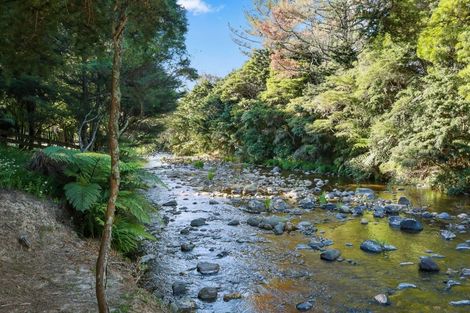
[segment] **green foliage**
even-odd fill
[[[0,188],[21,190],[39,197],[54,196],[57,188],[52,179],[37,173],[32,173],[28,170],[28,166],[32,153],[32,152],[5,146],[0,143]]]
[[[215,169],[211,169],[211,171],[210,169],[207,175],[208,180],[211,181],[215,178],[216,174],[216,170]]]
[[[45,166],[48,170],[52,167],[60,172],[56,175],[57,183],[61,184],[67,200],[77,212],[81,220],[81,229],[85,235],[96,236],[101,234],[103,225],[109,191],[110,160],[108,155],[96,153],[83,153],[76,150],[71,150],[58,147],[48,147],[38,152],[35,159],[41,159],[41,163],[37,161],[36,170],[40,170]],[[140,162],[122,162],[120,163],[121,171],[121,188],[116,203],[116,219],[113,229],[113,246],[120,251],[127,253],[136,249],[139,241],[143,238],[150,239],[154,238],[146,232],[143,224],[150,222],[150,214],[154,209],[140,192],[143,189],[147,188],[149,182],[154,182],[147,172],[142,171]],[[135,158],[129,155],[123,159],[135,160]]]
[[[322,193],[319,197],[319,203],[322,205],[329,203],[328,202],[326,198],[326,194],[327,193],[323,192]]]
[[[180,103],[170,128],[170,148],[175,152],[185,154],[213,153],[219,156],[236,156],[242,161],[268,164],[286,169],[306,169],[321,172],[333,172],[360,181],[368,179],[408,182],[426,181],[441,189],[447,189],[452,193],[469,191],[469,152],[470,39],[470,0],[447,0],[359,1],[358,11],[343,0],[333,2],[350,14],[346,24],[341,24],[341,16],[331,16],[327,7],[321,17],[301,0],[285,2],[259,1],[259,16],[249,15],[250,21],[269,51],[256,52],[246,64],[223,79],[200,82]],[[322,20],[307,33],[298,25],[302,20]],[[326,43],[319,24],[329,29]],[[361,30],[356,29],[347,25],[361,25]]]
[[[84,212],[89,210],[93,205],[96,205],[100,197],[101,188],[98,184],[94,183],[88,183],[72,182],[64,185],[65,195],[69,203],[71,203],[74,208],[80,212]]]
[[[200,160],[195,160],[197,161],[194,161],[192,165],[197,169],[203,169],[204,167],[204,162]]]

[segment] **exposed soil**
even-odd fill
[[[56,203],[38,199],[20,192],[0,190],[0,312],[97,312],[94,284],[95,280],[94,271],[98,246],[98,241],[80,239],[71,225],[70,219]],[[107,283],[108,297],[112,312],[165,312],[157,301],[145,291],[137,287],[136,270],[132,263],[113,252],[108,270],[108,279]]]

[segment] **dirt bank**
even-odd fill
[[[70,219],[54,202],[38,199],[20,192],[0,190],[0,312],[97,312],[94,287],[94,269],[99,242],[79,238],[71,225]],[[108,297],[113,312],[165,312],[150,294],[137,287],[135,268],[132,263],[116,254],[112,255],[108,272]]]

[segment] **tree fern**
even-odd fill
[[[67,199],[77,211],[84,212],[90,209],[94,205],[98,202],[101,192],[101,186],[95,183],[90,183],[73,182],[64,185],[65,195]]]

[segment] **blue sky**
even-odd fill
[[[229,24],[236,28],[242,27],[247,25],[244,14],[245,10],[251,7],[251,0],[178,0],[178,3],[187,9],[187,16],[189,25],[186,42],[188,51],[190,55],[192,66],[197,69],[200,74],[210,74],[220,76],[224,76],[233,70],[241,66],[247,58],[239,49],[232,39]]]

